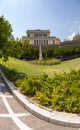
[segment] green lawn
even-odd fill
[[[20,72],[21,72],[25,73],[29,75],[34,74],[38,74],[36,73],[40,74],[44,72],[48,74],[50,76],[54,74],[56,72],[57,73],[61,73],[65,71],[66,72],[68,72],[72,69],[76,69],[76,70],[80,69],[80,58],[75,59],[63,62],[61,62],[61,64],[51,66],[37,65],[31,64],[27,61],[23,61],[12,58],[8,58],[10,59],[6,62],[5,62],[1,59],[0,58],[0,62],[3,66],[4,65],[9,68],[11,69],[15,69],[19,71]]]

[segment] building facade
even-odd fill
[[[50,31],[48,30],[42,30],[39,29],[35,30],[27,30],[26,34],[27,32],[27,36],[22,37],[22,41],[23,40],[26,38],[30,39],[29,40],[29,44],[32,45],[37,45],[37,46],[41,44],[42,45],[59,45],[60,43],[60,39],[59,39],[54,36],[50,36]]]
[[[80,40],[80,34],[78,32],[73,38],[73,40]]]

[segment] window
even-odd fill
[[[38,44],[38,39],[37,41],[37,46]]]
[[[28,37],[30,37],[30,34],[28,34]]]
[[[36,45],[36,40],[34,40],[34,44]]]
[[[42,34],[39,34],[39,37],[42,37]]]
[[[48,40],[46,40],[46,44],[48,44]]]
[[[41,40],[41,44],[43,45],[43,40]]]
[[[47,37],[47,34],[43,34],[44,37]]]
[[[53,40],[53,44],[55,44],[55,40]]]
[[[44,46],[46,42],[44,39]]]
[[[41,44],[41,40],[39,40],[39,46]]]
[[[34,36],[37,37],[38,37],[38,33],[35,33]]]

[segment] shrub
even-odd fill
[[[53,58],[49,59],[37,60],[31,61],[30,63],[41,65],[55,65],[60,64],[60,60],[56,58]]]
[[[54,110],[70,112],[75,113],[80,113],[80,70],[78,71],[70,70],[72,71],[68,74],[69,73],[65,73],[58,75],[60,74],[55,74],[55,76],[50,78],[49,78],[47,74],[43,73],[43,74],[39,76],[40,75],[34,76],[36,75],[28,76],[26,77],[28,78],[24,78],[21,83],[19,80],[16,82],[19,87],[20,90],[26,95],[31,97],[35,97],[33,98],[39,103],[44,106],[48,106],[48,107],[53,109]]]
[[[7,74],[8,78],[12,81],[15,81],[16,86],[26,95],[33,98],[34,99],[39,103],[44,106],[46,106],[53,109],[54,110],[70,112],[75,113],[80,113],[80,70],[77,71],[73,70],[72,69],[70,73],[56,74],[52,77],[48,77],[48,75],[44,73],[40,75],[37,75],[25,76],[25,79],[22,74],[18,73],[14,70],[9,70]]]

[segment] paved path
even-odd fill
[[[0,130],[79,130],[79,128],[74,128],[59,126],[51,124],[40,119],[36,117],[31,114],[20,105],[10,93],[7,88],[2,79],[1,78],[0,76]]]

